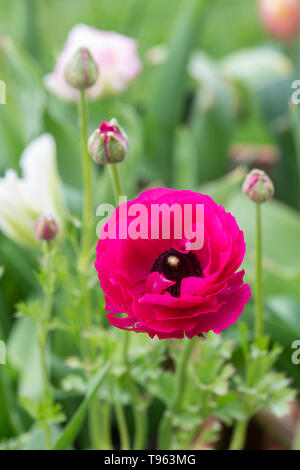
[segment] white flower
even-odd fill
[[[31,142],[24,151],[21,157],[20,166],[24,175],[20,179],[14,170],[7,170],[5,176],[0,179],[0,230],[17,243],[29,247],[39,246],[39,243],[34,234],[34,221],[42,214],[51,214],[56,220],[61,232],[63,224],[63,216],[64,208],[56,162],[56,147],[55,142],[52,136],[48,134],[44,134]]]
[[[206,93],[212,91],[217,86],[217,81],[223,78],[230,84],[235,84],[240,82],[253,89],[258,90],[268,85],[292,76],[294,69],[293,65],[290,59],[281,52],[274,48],[269,46],[257,46],[259,47],[247,48],[238,50],[228,55],[219,62],[214,61],[201,51],[196,51],[192,55],[188,65],[188,71],[191,77],[199,83]]]
[[[247,85],[255,89],[259,89],[270,83],[274,83],[281,79],[286,78],[291,76],[293,72],[293,65],[289,58],[279,51],[271,47],[265,46],[257,47],[239,50],[225,57],[220,63],[221,72],[227,79],[240,82],[244,82]]]
[[[140,71],[141,67],[141,62],[137,53],[137,42],[133,39],[114,32],[106,31],[101,31],[83,24],[78,24],[70,31],[66,42],[57,62],[53,72],[45,76],[44,81],[47,88],[52,92],[61,98],[68,100],[75,101],[78,99],[78,91],[70,86],[66,81],[64,74],[66,65],[79,48],[84,47],[88,48],[99,69],[99,76],[96,82],[91,88],[87,90],[87,95],[90,99],[94,99],[100,96],[120,93],[125,90]]]

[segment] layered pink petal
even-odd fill
[[[243,310],[251,295],[250,287],[243,282],[244,271],[237,272],[245,256],[245,244],[243,235],[234,217],[221,206],[217,205],[210,197],[190,191],[179,191],[162,188],[157,188],[143,193],[134,200],[119,206],[112,216],[113,222],[109,230],[110,235],[116,228],[116,237],[110,236],[104,240],[100,239],[97,246],[96,266],[101,286],[106,295],[106,310],[110,311],[108,318],[111,324],[119,328],[130,329],[137,332],[146,332],[152,337],[156,335],[160,338],[181,338],[185,335],[190,337],[212,330],[218,333],[235,322]],[[152,211],[153,205],[158,205],[163,208],[162,217],[167,216],[167,209],[174,205],[183,209],[190,204],[194,218],[190,228],[199,227],[203,229],[204,242],[202,247],[190,252],[184,230],[181,238],[175,237],[176,228],[184,222],[174,213],[170,213],[170,235],[167,239],[159,221],[154,218]],[[181,280],[175,295],[172,289],[178,282],[171,279],[163,272],[159,272],[155,267],[158,259],[165,253],[174,252],[181,256],[194,256],[201,269],[198,273],[185,275]],[[130,213],[135,204],[143,205],[146,210],[146,218],[141,225],[144,238],[132,239],[128,236],[130,232],[130,225],[135,219]],[[204,206],[204,220],[197,220],[198,213],[195,207],[200,204]],[[120,239],[120,234],[124,232],[124,223],[127,237]]]

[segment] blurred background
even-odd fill
[[[64,185],[64,193],[70,213],[79,218],[82,206],[82,179],[75,104],[62,101],[45,89],[43,77],[52,71],[70,30],[80,22],[101,30],[114,31],[136,39],[142,66],[141,72],[123,94],[101,97],[89,104],[89,131],[93,131],[102,121],[116,117],[129,136],[130,150],[121,170],[124,176],[125,193],[130,197],[149,186],[164,185],[180,189],[193,189],[207,193],[234,214],[245,233],[248,248],[245,263],[248,280],[253,283],[254,236],[252,204],[241,194],[240,188],[248,168],[261,167],[273,178],[277,198],[263,207],[264,270],[266,332],[284,348],[275,367],[291,376],[295,389],[300,387],[300,366],[292,363],[292,342],[300,338],[300,124],[299,107],[291,102],[293,80],[300,79],[300,25],[289,40],[269,30],[260,18],[256,0],[199,1],[191,0],[43,0],[0,0],[0,79],[6,83],[6,104],[0,105],[0,176],[10,167],[20,175],[19,159],[24,148],[36,137],[46,132],[52,134],[56,140],[58,170]],[[37,288],[32,268],[36,266],[35,250],[25,250],[0,232],[0,327],[0,338],[7,343],[7,366],[0,365],[0,440],[16,436],[14,413],[18,413],[17,396],[31,385],[34,360],[29,353],[25,365],[21,359],[30,344],[30,335],[14,315],[16,303],[33,295]],[[247,447],[290,448],[298,415],[298,405],[296,400],[288,417],[279,420],[268,412],[262,412],[250,426]],[[109,176],[105,169],[94,166],[95,190],[95,206],[101,202],[113,202],[113,196]],[[26,431],[31,421],[22,411],[18,419]],[[252,325],[252,303],[244,314],[245,321]],[[67,353],[58,341],[56,356],[64,358]],[[236,328],[230,328],[224,335],[229,338],[236,338]],[[226,446],[226,429],[220,446]],[[239,364],[239,353],[236,349],[235,362]],[[264,431],[272,427],[276,434]]]

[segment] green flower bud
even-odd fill
[[[77,89],[84,89],[89,88],[94,85],[97,80],[99,73],[98,68],[92,56],[87,48],[82,47],[73,55],[71,59],[67,64],[64,71],[65,78],[68,84]]]
[[[116,119],[112,119],[111,121],[102,123],[93,133],[90,137],[88,143],[88,150],[93,159],[97,164],[118,163],[123,160],[128,150],[128,139],[126,134],[122,128],[119,125]]]
[[[258,169],[254,169],[247,175],[242,188],[243,193],[250,198],[253,202],[258,203],[262,203],[272,198],[274,194],[274,187],[273,183],[267,174],[263,171]]]

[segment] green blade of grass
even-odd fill
[[[290,107],[289,105],[290,112],[292,131],[294,139],[295,146],[296,152],[297,167],[298,173],[298,195],[299,199],[298,203],[298,207],[300,210],[300,116],[298,106],[290,102]]]
[[[184,99],[184,93],[186,81],[186,68],[189,56],[191,51],[194,46],[195,38],[199,28],[202,11],[208,0],[184,0],[178,14],[169,49],[168,57],[162,68],[159,82],[152,103],[147,124],[147,141],[148,151],[151,161],[150,163],[154,171],[159,169],[162,181],[170,183],[172,172],[172,157],[174,142],[174,134],[176,126],[180,122]]]
[[[71,444],[72,444],[78,433],[90,404],[94,398],[110,367],[110,363],[108,361],[102,369],[95,374],[91,380],[88,385],[87,392],[84,399],[72,418],[69,422],[64,429],[62,433],[56,442],[53,448],[55,450],[61,450],[68,449]]]

